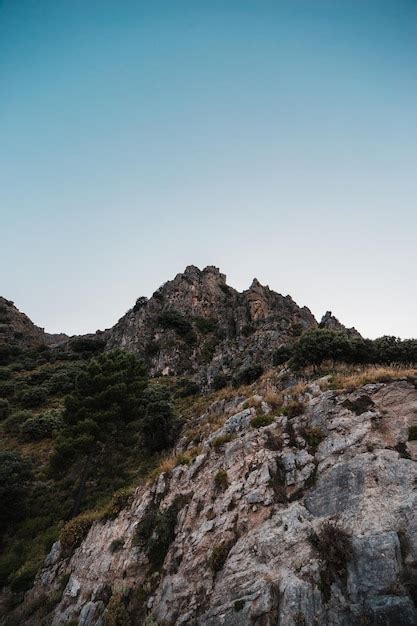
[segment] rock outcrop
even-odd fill
[[[254,362],[270,364],[274,349],[293,340],[305,330],[317,327],[317,322],[308,308],[300,308],[289,295],[285,297],[260,284],[255,278],[249,289],[240,293],[226,284],[226,277],[217,268],[210,266],[201,271],[196,266],[190,266],[183,272],[157,290],[150,299],[139,298],[134,307],[123,316],[115,326],[106,333],[108,348],[121,347],[138,354],[149,362],[151,374],[192,375],[202,383],[211,382],[216,375],[234,373],[240,368]]]
[[[29,319],[29,317],[17,309],[13,302],[0,296],[0,340],[10,343],[16,343],[26,347],[38,347],[46,342],[44,329],[37,326]]]
[[[64,555],[60,543],[55,544],[27,601],[58,594],[58,603],[46,622],[56,626],[70,622],[81,626],[123,623],[124,610],[134,624],[194,625],[209,626],[227,625],[334,626],[369,625],[411,626],[417,623],[416,597],[417,583],[417,449],[407,441],[408,427],[416,423],[417,389],[413,380],[402,379],[388,383],[369,384],[350,391],[326,389],[325,380],[313,383],[284,398],[284,413],[278,411],[263,389],[250,398],[234,397],[218,400],[194,421],[197,429],[211,421],[218,428],[204,439],[190,464],[181,463],[147,485],[138,488],[130,505],[113,520],[94,523],[85,539],[72,555]],[[276,296],[261,288],[259,301],[254,300],[259,286],[243,295],[263,321],[272,308],[263,304]],[[212,272],[198,278],[209,283],[216,294],[223,277]],[[180,453],[194,445],[183,438]],[[200,313],[215,315],[218,311],[201,309]],[[256,413],[266,419],[251,422]]]
[[[335,316],[333,316],[331,311],[327,311],[322,318],[319,327],[338,332],[342,332],[346,334],[350,337],[361,337],[360,333],[354,327],[348,328],[343,325]]]

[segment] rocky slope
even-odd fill
[[[53,346],[65,342],[69,337],[63,333],[59,334],[50,334],[45,332],[43,328],[36,326],[25,313],[21,312],[14,304],[15,303],[0,296],[0,342],[5,342],[9,344],[14,344],[22,346],[26,348],[35,348],[44,345]]]
[[[283,296],[262,285],[255,278],[248,290],[240,293],[226,284],[226,277],[217,268],[210,266],[202,270],[190,265],[184,272],[165,284],[149,299],[139,298],[136,304],[113,328],[106,332],[108,347],[121,347],[141,355],[150,364],[151,374],[192,375],[202,383],[211,383],[217,374],[233,374],[240,368],[252,363],[270,364],[274,349],[294,339],[304,331],[316,327],[317,322],[308,308],[301,308],[288,296]]]
[[[235,391],[209,405],[202,415],[196,415],[181,441],[172,468],[136,491],[129,505],[113,520],[95,522],[74,554],[65,554],[60,543],[55,544],[26,601],[34,606],[50,606],[52,596],[56,605],[48,617],[31,616],[21,622],[29,624],[123,624],[276,625],[412,625],[417,623],[417,443],[407,441],[409,427],[417,424],[417,392],[415,380],[407,378],[384,382],[330,389],[326,378],[307,385],[287,388],[280,397],[281,382],[266,377],[242,395]],[[219,278],[206,277],[216,291]],[[204,433],[198,449],[193,438]]]

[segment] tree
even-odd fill
[[[308,365],[312,365],[316,366],[326,360],[339,361],[349,361],[351,357],[351,351],[350,342],[348,336],[342,332],[337,332],[326,329],[315,329],[304,333],[294,347],[294,353],[292,363],[297,367],[303,367]]]
[[[144,415],[141,421],[141,431],[143,443],[146,449],[152,453],[159,452],[172,446],[176,439],[181,424],[177,417],[173,406],[171,402],[171,396],[169,390],[162,386],[154,387],[147,390],[144,397]]]
[[[30,464],[19,455],[10,451],[4,450],[0,452],[0,500],[1,504],[0,511],[0,532],[2,532],[13,522],[19,519],[23,515],[25,502],[28,490],[32,477]]]
[[[72,517],[78,513],[83,496],[87,479],[105,465],[111,464],[111,456],[114,450],[131,447],[139,431],[139,421],[143,411],[144,392],[147,382],[144,365],[133,355],[120,350],[115,350],[100,355],[89,362],[78,376],[73,393],[66,398],[63,419],[64,425],[58,437],[55,454],[52,459],[52,468],[58,473],[77,461],[80,463],[80,478],[72,512]]]

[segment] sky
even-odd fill
[[[0,0],[0,292],[49,332],[84,333],[112,326],[140,295],[148,295],[188,265],[218,265],[235,289],[247,289],[253,278],[309,307],[318,319],[328,310],[369,338],[389,334],[405,337],[417,337],[417,0],[49,0]]]

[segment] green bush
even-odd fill
[[[222,570],[227,559],[229,553],[232,547],[234,542],[223,542],[223,543],[216,545],[213,549],[210,555],[208,563],[211,570],[215,575]]]
[[[49,410],[41,415],[32,417],[26,420],[22,425],[20,429],[20,436],[22,440],[29,441],[35,441],[52,437],[53,433],[61,427],[63,422],[61,412],[57,410]]]
[[[256,415],[251,421],[251,426],[254,428],[258,428],[271,425],[275,420],[274,416],[270,415]]]
[[[317,366],[326,361],[362,364],[380,364],[387,365],[396,363],[410,365],[417,364],[417,339],[404,340],[391,336],[385,336],[374,340],[364,339],[360,337],[349,337],[347,333],[320,328],[304,333],[294,346],[291,365],[296,368],[312,365]]]
[[[217,391],[229,385],[230,383],[230,377],[227,375],[223,373],[219,373],[214,376],[212,384],[212,388]]]
[[[212,445],[214,449],[218,449],[225,444],[233,440],[233,435],[229,433],[225,434],[217,437],[212,441]]]
[[[305,440],[312,453],[315,453],[320,443],[324,440],[326,436],[324,432],[318,427],[307,427],[302,430],[301,434]]]
[[[48,383],[51,394],[66,394],[71,392],[74,388],[74,381],[70,374],[65,371],[58,372],[51,376]]]
[[[129,506],[133,499],[135,488],[131,487],[124,487],[114,493],[108,505],[102,515],[102,519],[113,519],[117,517],[121,511]]]
[[[215,488],[219,491],[225,491],[228,487],[229,486],[228,477],[226,470],[222,469],[215,474],[214,480]]]
[[[10,405],[8,400],[0,398],[0,421],[1,421],[5,419],[9,416],[10,410]]]
[[[279,366],[284,364],[292,358],[293,354],[293,350],[291,346],[285,345],[275,350],[272,355],[272,362],[273,366]]]
[[[9,525],[22,516],[26,502],[29,486],[32,480],[32,474],[30,464],[18,454],[10,451],[0,450],[0,500],[1,504],[0,511],[0,533],[9,526]]]
[[[172,505],[162,511],[158,511],[154,508],[150,508],[137,527],[134,538],[134,545],[138,545],[144,548],[152,567],[156,570],[161,568],[171,544],[175,536],[175,530],[178,514],[190,498],[183,496],[178,496],[174,501]]]
[[[296,400],[292,400],[282,409],[282,413],[288,417],[291,418],[295,417],[302,414],[304,412],[305,408],[304,404],[301,402]]]
[[[105,347],[105,342],[103,339],[97,338],[78,337],[73,339],[68,343],[72,351],[87,357],[101,353]]]
[[[19,396],[19,401],[21,405],[25,408],[35,408],[40,406],[46,402],[48,395],[48,391],[43,387],[36,387],[34,388],[30,388],[22,391]]]
[[[89,513],[84,513],[72,519],[65,524],[60,533],[60,540],[62,548],[64,554],[69,555],[73,553],[76,548],[80,545],[87,535],[94,521],[96,521],[98,516],[97,512],[87,512]]]
[[[9,380],[12,376],[12,372],[10,368],[11,367],[0,367],[0,380]]]
[[[200,317],[194,317],[194,323],[198,331],[203,334],[206,334],[216,332],[217,324],[216,320]]]
[[[164,450],[172,446],[176,440],[180,427],[180,423],[171,400],[170,391],[163,387],[155,387],[147,390],[144,395],[144,414],[140,422],[140,427],[143,443],[146,449],[152,453]]]
[[[249,366],[242,369],[237,373],[233,379],[233,386],[238,387],[242,385],[247,385],[251,384],[257,380],[263,373],[263,367],[259,364],[253,364]]]
[[[8,434],[16,436],[20,433],[20,427],[24,422],[32,417],[32,413],[28,410],[21,410],[11,414],[9,417],[4,420],[3,425],[4,429]]]
[[[183,314],[178,311],[171,309],[172,310],[167,310],[160,314],[158,321],[159,326],[165,329],[172,329],[187,343],[191,345],[196,344],[196,337],[191,323]]]
[[[176,384],[175,396],[178,398],[184,398],[196,395],[200,392],[200,386],[195,381],[187,379],[182,379]]]

